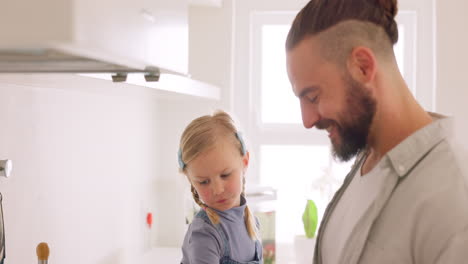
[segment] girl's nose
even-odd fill
[[[213,182],[213,193],[216,195],[220,194],[224,192],[224,184],[221,180],[217,180]]]

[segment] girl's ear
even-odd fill
[[[244,174],[246,169],[247,169],[249,162],[249,158],[250,154],[249,151],[246,151],[245,155],[242,158],[242,160],[244,168]]]

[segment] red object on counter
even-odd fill
[[[148,212],[146,217],[146,221],[149,228],[153,227],[152,226],[153,219],[152,214],[151,212]]]

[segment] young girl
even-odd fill
[[[179,161],[180,171],[186,175],[191,185],[191,189],[194,200],[202,209],[197,213],[189,227],[182,246],[183,258],[181,263],[185,264],[244,263],[262,263],[262,250],[255,218],[247,206],[244,192],[245,186],[245,174],[249,161],[249,156],[242,138],[237,130],[231,117],[223,111],[219,111],[210,116],[203,116],[195,119],[187,126],[181,137],[178,157]]]

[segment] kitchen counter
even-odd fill
[[[158,247],[160,248],[155,248],[153,249],[148,253],[144,255],[142,259],[141,264],[145,264],[166,263],[180,263],[180,262],[182,258],[182,253],[181,248],[171,247]]]

